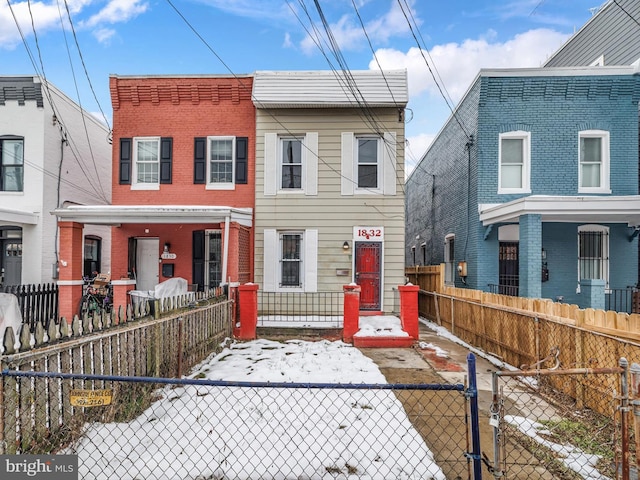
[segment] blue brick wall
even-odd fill
[[[444,262],[444,237],[450,233],[455,233],[455,261],[468,261],[467,286],[488,291],[489,284],[498,282],[498,226],[484,227],[479,220],[478,203],[506,203],[523,195],[498,195],[498,141],[500,133],[515,130],[531,131],[531,195],[585,195],[578,193],[578,131],[596,129],[610,131],[611,181],[612,195],[638,195],[638,99],[640,95],[640,78],[624,76],[560,77],[490,77],[480,76],[456,110],[456,118],[450,118],[406,183],[406,265],[413,265],[411,247],[416,246],[417,263],[422,264],[421,244],[426,243],[426,265]],[[554,299],[562,295],[566,302],[580,304],[581,298],[577,293],[577,224],[542,223],[542,247],[535,246],[537,256],[541,247],[546,249],[550,280],[540,285],[541,297]],[[610,226],[610,279],[612,288],[621,288],[637,283],[638,240],[628,241],[631,232],[626,225]],[[540,277],[542,259],[533,261],[534,249],[530,247],[528,264],[539,264],[529,278]],[[470,163],[466,146],[468,138],[460,124],[474,137]],[[457,276],[456,285],[463,286]]]
[[[578,131],[593,129],[610,131],[610,182],[612,195],[638,195],[638,79],[632,76],[574,77],[481,78],[482,86],[479,105],[479,123],[478,142],[480,161],[478,203],[503,203],[529,194],[498,194],[498,158],[499,134],[510,131],[523,130],[531,133],[531,195],[584,195],[578,193]]]
[[[467,283],[475,286],[477,279],[476,255],[478,241],[481,237],[476,197],[477,193],[477,150],[474,143],[469,150],[466,146],[469,136],[473,134],[475,142],[477,130],[477,109],[480,86],[478,82],[470,90],[464,102],[458,106],[456,113],[457,119],[450,120],[407,180],[405,189],[406,239],[405,251],[406,265],[413,265],[411,247],[415,245],[418,264],[422,264],[420,252],[422,242],[426,243],[426,265],[444,263],[444,242],[446,234],[455,233],[455,262],[466,261],[475,267],[469,269]],[[460,278],[456,275],[456,285],[463,286]]]

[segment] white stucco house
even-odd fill
[[[55,87],[38,76],[1,76],[0,81],[0,279],[1,285],[36,284],[54,282],[57,277],[59,257],[57,218],[49,213],[61,205],[77,204],[109,204],[111,200],[111,148],[108,128]],[[110,264],[110,228],[102,226],[87,226],[83,232],[84,242],[83,266],[85,271],[108,271]]]

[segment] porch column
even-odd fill
[[[519,222],[519,296],[531,298],[540,298],[542,289],[541,275],[542,261],[541,255],[542,249],[542,226],[541,215],[537,214],[520,215]]]
[[[60,234],[59,239],[58,283],[59,291],[59,315],[71,323],[74,315],[78,313],[79,306],[83,291],[83,280],[82,276],[83,272],[83,224],[69,221],[60,221],[58,224]]]

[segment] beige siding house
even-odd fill
[[[254,76],[253,97],[257,109],[256,130],[255,280],[262,292],[294,292],[302,295],[320,292],[341,292],[343,286],[354,282],[361,286],[361,311],[393,313],[398,310],[396,288],[404,283],[404,111],[408,99],[406,71],[371,71],[343,72],[323,71],[277,72],[258,71]]]

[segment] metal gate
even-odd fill
[[[619,367],[560,369],[557,348],[548,357],[531,368],[523,365],[523,370],[493,372],[492,401],[489,423],[493,429],[493,459],[483,452],[483,459],[490,473],[496,478],[522,478],[535,479],[552,478],[569,479],[580,478],[627,479],[632,478],[629,449],[629,394],[627,384],[627,361],[621,358]],[[538,368],[543,362],[556,360],[555,366],[545,369]]]
[[[477,389],[475,385],[475,358],[469,356],[469,387],[459,384],[317,384],[230,382],[188,378],[123,377],[6,370],[1,375],[0,455],[44,455],[51,459],[58,454],[77,459],[78,479],[153,479],[157,478],[228,479],[316,478],[321,479],[481,479],[478,426]]]

